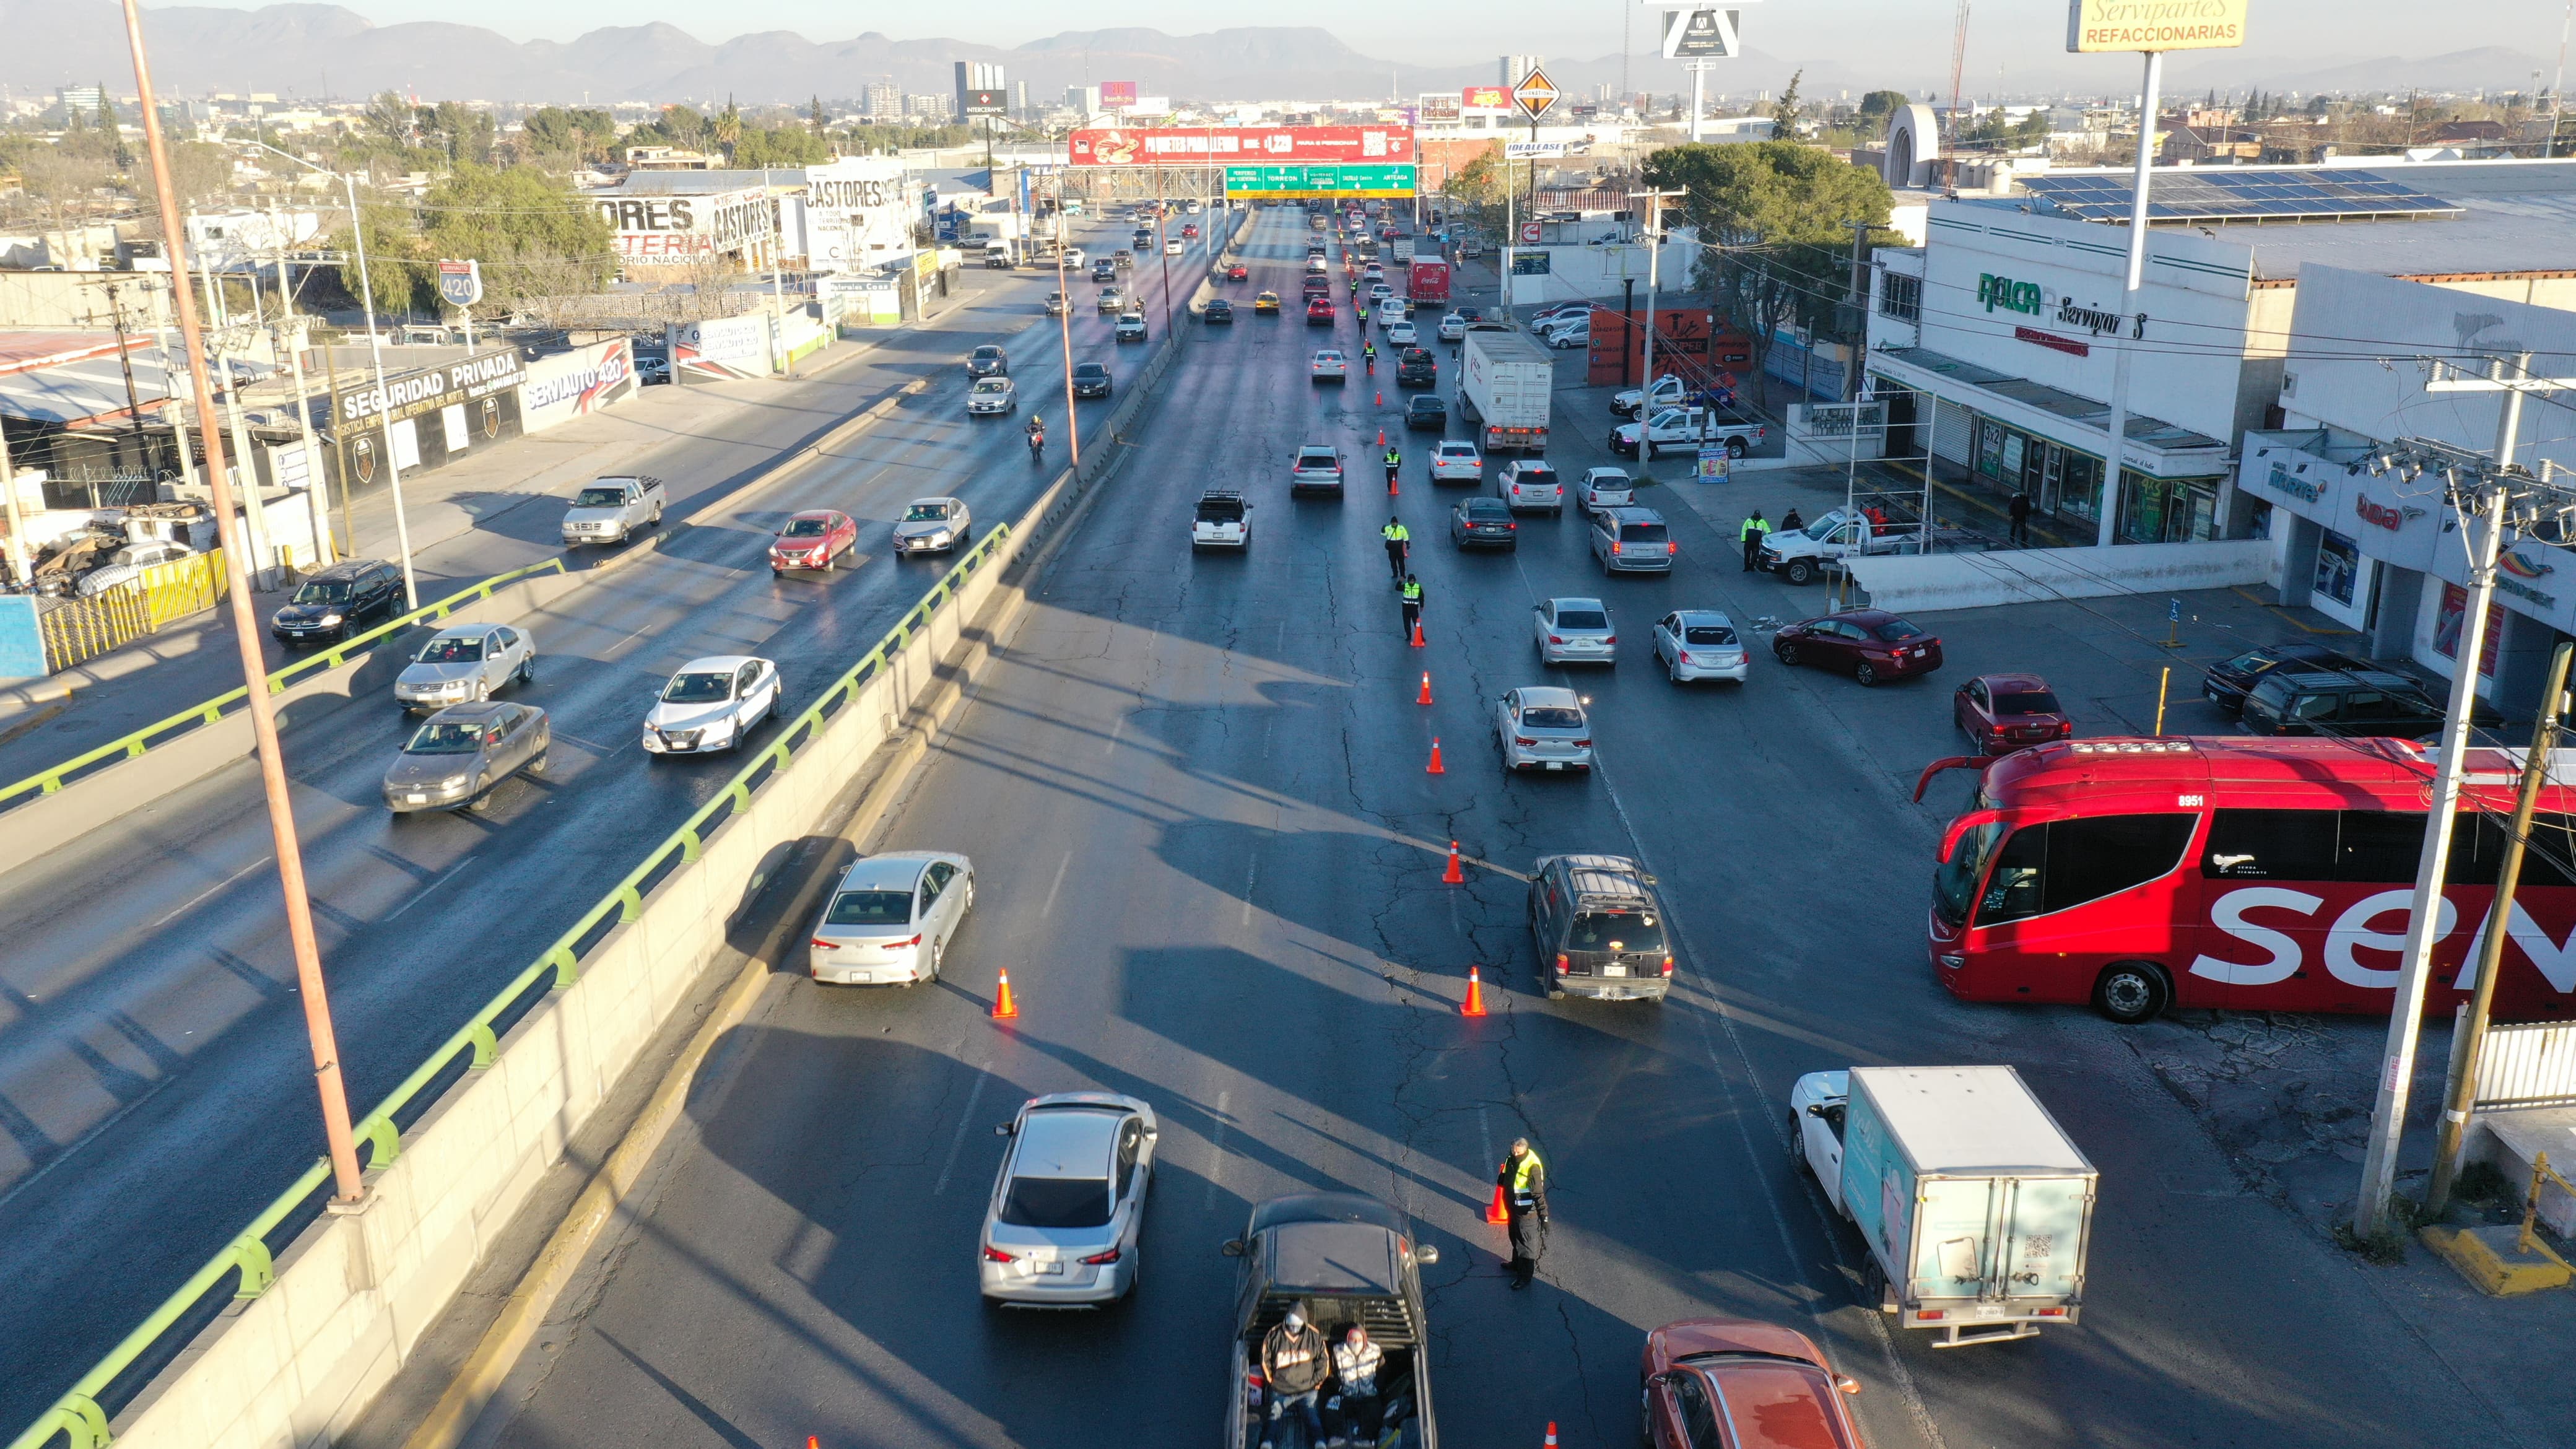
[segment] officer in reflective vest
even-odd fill
[[[1381,532],[1394,580],[1400,584],[1406,576],[1406,563],[1410,533],[1395,515],[1391,515],[1388,523]]]
[[[1755,571],[1758,567],[1759,551],[1764,538],[1771,529],[1758,507],[1742,524],[1740,534],[1743,556],[1743,571]]]
[[[1386,480],[1391,490],[1396,483],[1402,462],[1401,450],[1390,444],[1385,451],[1382,460],[1386,473]]]
[[[1543,1252],[1550,1218],[1546,1194],[1546,1173],[1542,1162],[1523,1137],[1515,1139],[1496,1179],[1504,1194],[1512,1253],[1510,1263],[1511,1287],[1516,1290],[1530,1285]]]
[[[1404,631],[1406,637],[1410,639],[1419,622],[1422,597],[1422,586],[1416,577],[1407,572],[1403,578],[1401,589]]]

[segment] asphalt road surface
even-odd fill
[[[1856,1408],[1873,1446],[2539,1444],[2381,1309],[2355,1263],[2239,1187],[2196,1123],[2090,1013],[1962,1007],[1939,992],[1922,957],[1925,875],[1944,809],[1913,806],[1854,725],[1909,717],[1936,754],[1954,679],[2008,662],[1954,646],[1947,678],[1873,691],[1757,656],[1750,685],[1675,687],[1641,661],[1651,620],[1676,604],[1775,613],[1778,600],[1689,509],[1668,508],[1682,553],[1672,578],[1601,578],[1576,519],[1523,518],[1517,554],[1460,556],[1445,543],[1445,512],[1468,489],[1429,487],[1414,434],[1400,500],[1427,588],[1428,649],[1406,648],[1376,533],[1388,509],[1369,462],[1396,391],[1310,386],[1304,360],[1324,330],[1250,318],[1171,374],[1138,453],[1046,576],[1043,599],[873,847],[964,850],[978,867],[977,906],[935,987],[823,989],[787,967],[702,1076],[636,1224],[596,1256],[606,1280],[522,1367],[504,1443],[524,1449],[768,1446],[1215,1444],[1226,1405],[1234,1264],[1217,1253],[1257,1201],[1306,1188],[1363,1190],[1408,1209],[1443,1256],[1427,1274],[1438,1422],[1452,1446],[1534,1444],[1555,1420],[1568,1447],[1634,1444],[1641,1332],[1679,1317],[1741,1314],[1807,1330],[1865,1387]],[[1862,1247],[1789,1160],[1785,1095],[1797,1074],[1858,1063],[2012,1061],[2104,1173],[2084,1322],[2029,1341],[1940,1353],[1855,1304]],[[976,1237],[1000,1146],[991,1132],[1027,1095],[1071,1088],[1133,1092],[1156,1104],[1164,1126],[1135,1299],[1096,1316],[991,1312],[976,1296]],[[1681,939],[1678,992],[1665,1004],[1547,1002],[1525,930],[1523,873],[1540,854],[1578,849],[1639,855],[1658,873]],[[1603,768],[1588,778],[1502,778],[1484,709],[1502,690],[1558,678],[1590,694]],[[1534,1292],[1506,1291],[1501,1232],[1480,1221],[1496,1161],[1521,1134],[1550,1162],[1557,1230]],[[1583,673],[1536,664],[1528,610],[1553,593],[1609,598],[1623,662]],[[1244,484],[1258,505],[1247,555],[1191,556],[1189,504],[1208,482]],[[1346,502],[1289,501],[1284,463],[1306,441],[1337,441],[1355,466]],[[1273,213],[1256,236],[1256,285],[1293,288],[1302,229]],[[985,1016],[998,969],[1009,969],[1022,1017],[1004,1026]],[[1482,966],[1491,1018],[1459,1018],[1468,966]],[[1473,861],[1466,886],[1438,882],[1452,837]]]
[[[552,716],[550,773],[501,785],[488,815],[388,816],[378,782],[409,727],[389,698],[284,737],[353,1112],[377,1102],[739,768],[739,758],[653,759],[637,743],[641,717],[671,671],[703,654],[761,653],[781,665],[790,717],[868,650],[949,566],[946,560],[891,558],[888,527],[912,497],[954,493],[974,509],[977,536],[1022,509],[1063,464],[1063,371],[1057,324],[1048,318],[1010,343],[1024,398],[1016,419],[966,418],[962,349],[922,363],[930,390],[790,477],[667,520],[659,552],[610,572],[526,622],[539,650],[535,684],[515,694]],[[0,1160],[0,1420],[14,1432],[99,1358],[323,1150],[257,775],[246,763],[106,826],[0,887]],[[835,507],[861,521],[860,548],[833,573],[771,576],[765,548],[791,511]],[[1074,355],[1131,377],[1144,348],[1115,344],[1085,285],[1072,320]],[[1034,406],[1052,420],[1047,467],[1032,465],[1019,427]],[[1205,240],[1171,261],[1176,307],[1205,272]],[[1084,417],[1104,416],[1116,398],[1083,402]]]

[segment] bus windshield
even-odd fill
[[[1954,928],[1965,925],[1980,880],[2005,827],[2001,821],[1989,821],[1964,831],[1949,859],[1936,868],[1934,883],[1934,907],[1944,923]]]

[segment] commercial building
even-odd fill
[[[862,109],[867,118],[881,123],[900,121],[904,115],[903,96],[895,82],[887,81],[867,84],[862,91]]]
[[[1516,85],[1531,72],[1540,69],[1543,64],[1543,57],[1532,55],[1505,55],[1500,58],[1498,70],[1500,84],[1507,87]]]
[[[2383,167],[2184,168],[2158,172],[2142,290],[2133,311],[2121,311],[2130,184],[2126,172],[2059,172],[2020,180],[2020,195],[1929,201],[1926,245],[1876,252],[1864,385],[1889,403],[1889,456],[1932,456],[1936,472],[1999,499],[2027,493],[2044,528],[2070,544],[2095,542],[2107,512],[2110,542],[2181,542],[2263,536],[2265,504],[2237,487],[2237,441],[2249,430],[2279,426],[2300,275],[2316,263],[2444,287],[2546,293],[2572,286],[2567,226],[2576,219],[2576,161],[2502,161]],[[2125,468],[2117,489],[2105,488],[2108,406],[2119,347],[2130,348]]]
[[[1008,108],[1008,90],[1003,67],[995,62],[959,61],[954,63],[955,116],[963,118],[994,114]]]

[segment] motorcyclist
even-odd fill
[[[1042,457],[1045,441],[1045,426],[1042,415],[1033,415],[1025,427],[1025,431],[1033,458]]]

